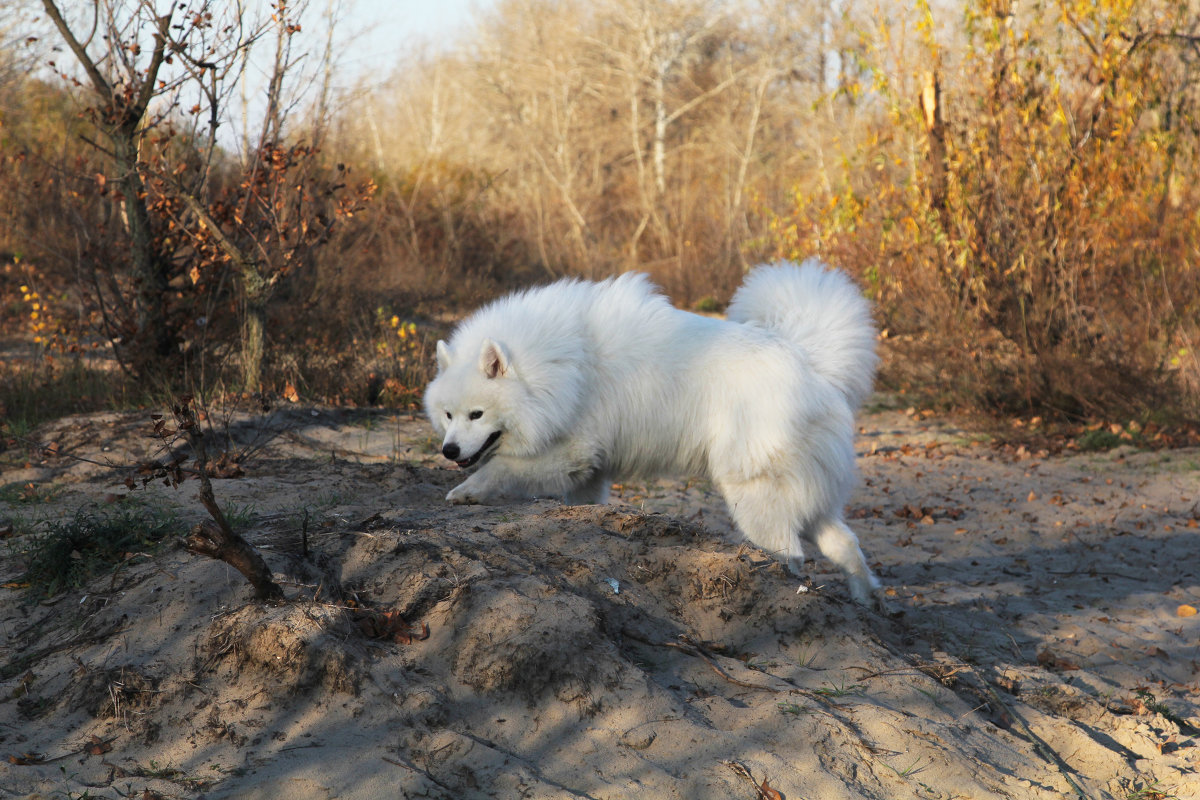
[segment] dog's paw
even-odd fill
[[[849,589],[854,602],[866,609],[881,613],[886,611],[886,604],[884,600],[884,592],[875,576],[868,573],[865,577],[854,575],[848,576]]]
[[[471,488],[464,483],[452,489],[446,496],[446,500],[453,504],[480,504],[481,500],[474,493]]]

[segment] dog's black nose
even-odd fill
[[[458,445],[453,443],[445,443],[442,449],[442,453],[446,459],[454,461],[458,460],[460,453],[460,449]]]

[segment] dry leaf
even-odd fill
[[[782,794],[778,791],[770,787],[768,781],[765,777],[762,783],[758,788],[759,790],[759,800],[783,800]]]
[[[23,766],[43,763],[44,757],[40,754],[28,752],[16,755],[10,755],[8,758],[9,763]]]
[[[1193,606],[1186,604],[1182,604],[1177,607],[1176,614],[1179,617],[1189,617],[1197,615],[1197,609]]]
[[[92,735],[88,742],[84,745],[83,752],[89,755],[102,755],[112,750],[110,743],[100,739],[96,735]]]
[[[1081,669],[1079,665],[1065,658],[1059,656],[1048,648],[1037,654],[1037,661],[1043,668],[1061,671],[1073,671]]]
[[[360,609],[355,612],[355,620],[360,630],[367,638],[389,640],[399,644],[409,644],[429,638],[429,629],[426,623],[416,627],[403,618],[399,610],[381,611],[369,609]]]

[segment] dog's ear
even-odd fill
[[[481,371],[486,378],[492,379],[509,373],[511,366],[508,356],[501,345],[489,339],[485,339],[481,348],[479,365]]]
[[[442,340],[438,340],[436,347],[436,361],[439,372],[446,370],[450,362],[450,352],[446,343]]]

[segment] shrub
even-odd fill
[[[798,255],[814,249],[857,269],[877,298],[890,344],[890,379],[946,402],[998,410],[1089,416],[1143,415],[1163,402],[1190,416],[1200,408],[1200,371],[1195,355],[1200,286],[1192,261],[1199,241],[1200,195],[1184,175],[1195,174],[1198,134],[1193,124],[1200,76],[1182,57],[1185,4],[1109,0],[1036,2],[1018,17],[1007,0],[976,0],[968,4],[966,56],[952,68],[942,67],[930,8],[923,5],[922,41],[931,70],[907,87],[876,61],[869,93],[885,102],[888,112],[860,147],[847,155],[839,184],[826,194],[798,194],[796,214],[775,221],[783,251]],[[962,77],[945,86],[952,71]]]

